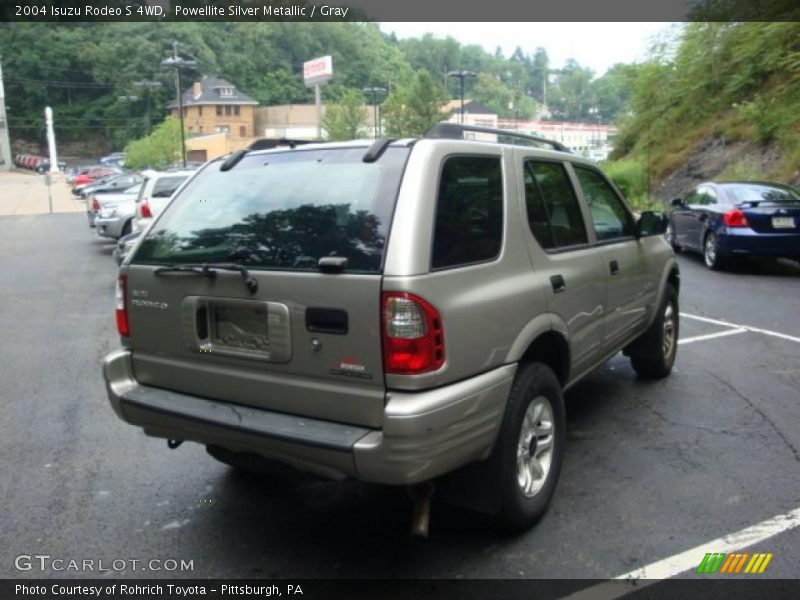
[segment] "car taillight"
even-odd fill
[[[97,213],[100,209],[100,207],[99,202],[96,196],[92,196],[92,210]]]
[[[123,337],[129,337],[129,332],[128,316],[126,307],[127,285],[127,275],[119,275],[117,281],[115,294],[116,306],[116,322],[119,335]]]
[[[443,327],[439,313],[433,306],[423,299],[413,294],[401,292],[383,292],[382,297],[382,329],[384,369],[387,374],[418,374],[435,370],[443,366],[445,355]]]
[[[144,199],[140,204],[140,210],[141,218],[152,218],[153,216],[147,199]]]
[[[750,226],[743,211],[739,209],[733,209],[722,214],[724,224],[729,227],[745,227]]]

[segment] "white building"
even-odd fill
[[[586,123],[555,121],[498,119],[498,126],[502,129],[516,130],[520,132],[543,137],[562,143],[575,153],[589,158],[593,160],[606,160],[613,147],[613,138],[618,132],[618,127],[596,123]]]

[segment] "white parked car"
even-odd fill
[[[195,171],[185,170],[187,171],[167,171],[163,172],[147,171],[143,173],[145,179],[136,202],[136,209],[132,227],[132,231],[140,231],[146,228],[154,217],[158,215],[168,203],[177,190]]]

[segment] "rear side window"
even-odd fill
[[[470,156],[455,156],[447,159],[443,166],[438,190],[431,265],[432,269],[442,269],[492,260],[499,255],[502,243],[503,208],[502,170],[500,157]]]
[[[163,198],[170,197],[175,191],[185,180],[187,176],[169,176],[165,177],[157,178],[150,196],[156,198]]]
[[[544,250],[586,244],[588,239],[579,204],[572,185],[562,163],[527,160],[524,168],[526,204],[529,226],[534,237]]]
[[[196,175],[167,207],[141,244],[134,258],[133,263],[155,265],[206,262],[233,262],[258,269],[301,271],[317,271],[319,258],[333,256],[347,259],[346,271],[356,273],[379,273],[382,267],[385,244],[405,162],[409,153],[409,148],[390,148],[374,163],[363,163],[365,148],[333,148],[248,154],[230,171],[219,171],[220,161],[211,163]]]

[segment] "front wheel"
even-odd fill
[[[634,344],[635,348],[631,354],[631,365],[639,377],[647,379],[658,379],[663,378],[670,374],[676,358],[679,329],[679,313],[677,292],[673,286],[668,284],[666,288],[664,297],[659,308],[659,314],[654,322],[641,338]]]
[[[502,523],[513,530],[525,530],[534,525],[545,512],[554,492],[561,466],[566,435],[565,410],[560,383],[552,370],[546,365],[539,363],[530,363],[521,366],[512,389],[495,451],[499,455],[500,483],[502,499],[502,506],[499,516]]]

